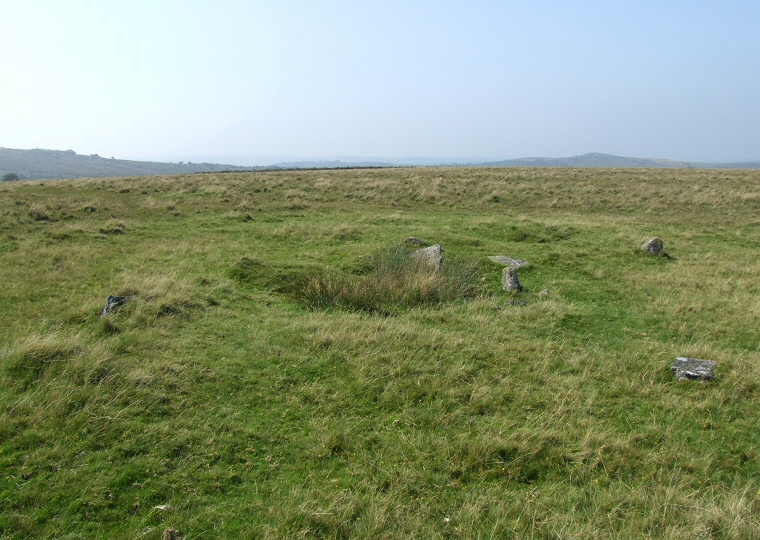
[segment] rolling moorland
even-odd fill
[[[760,171],[691,169],[424,168],[402,169],[260,172],[0,183],[0,535],[4,538],[664,538],[759,538],[760,528]],[[445,249],[441,271],[402,270],[409,235]],[[675,381],[668,367],[677,355],[717,360],[716,378],[711,382]],[[502,267],[487,258],[503,254],[530,262],[519,271],[523,292],[502,290]],[[639,246],[650,237],[661,236],[671,259],[646,255]],[[107,295],[129,297],[116,312],[100,317]]]
[[[256,170],[262,167],[238,167],[231,165],[204,163],[173,163],[127,160],[101,157],[97,155],[82,155],[70,150],[63,151],[57,150],[33,149],[29,150],[0,148],[0,177],[6,174],[15,174],[21,179],[68,179],[84,177],[117,177],[183,174],[203,172]]]
[[[376,158],[341,158],[348,161],[335,160],[278,162],[264,166],[242,166],[214,163],[180,163],[127,160],[101,157],[97,155],[82,155],[70,150],[65,151],[37,149],[28,150],[0,148],[0,178],[10,173],[22,180],[47,179],[69,179],[85,177],[121,177],[186,174],[205,172],[231,172],[306,169],[343,168],[367,168],[409,166],[465,166],[532,167],[592,167],[615,168],[727,168],[760,169],[760,162],[730,163],[693,163],[663,159],[625,157],[599,153],[593,153],[563,158],[548,158],[538,157],[469,164],[434,158],[408,158],[398,159]]]

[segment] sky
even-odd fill
[[[507,1],[354,1],[134,0],[84,1],[0,0],[0,147],[57,149],[117,158],[174,161],[207,161],[251,165],[298,159],[429,157],[462,161],[571,156],[589,152],[707,162],[760,160],[760,1]]]

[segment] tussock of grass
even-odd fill
[[[34,207],[29,210],[28,214],[30,218],[34,221],[42,222],[51,220],[46,210],[42,209],[38,207]]]
[[[5,350],[3,354],[6,358],[5,367],[10,374],[26,382],[32,381],[40,377],[51,364],[68,360],[83,350],[79,336],[54,331],[46,334],[37,334],[28,336],[13,347]]]
[[[244,256],[227,271],[227,276],[236,281],[281,294],[294,295],[306,285],[310,276],[323,271],[320,266],[305,264],[273,264],[258,258]]]
[[[120,220],[110,220],[103,225],[100,229],[100,234],[115,235],[124,234],[127,228],[124,222]]]
[[[122,286],[117,290],[116,295],[128,297],[128,300],[113,313],[100,322],[102,335],[115,335],[120,333],[124,327],[137,328],[155,326],[162,318],[173,317],[188,319],[207,303],[187,280],[182,279],[173,273],[157,275],[145,275],[129,274],[124,277]]]
[[[446,261],[437,272],[426,262],[409,256],[409,250],[402,248],[394,248],[374,257],[372,267],[367,273],[357,276],[336,272],[319,274],[308,279],[303,288],[296,293],[299,300],[313,309],[341,308],[346,310],[382,314],[391,314],[417,306],[436,305],[474,296],[479,275],[477,264],[457,261]]]

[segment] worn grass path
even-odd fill
[[[760,173],[749,171],[455,168],[284,172],[0,184],[0,536],[10,538],[160,538],[168,527],[190,538],[759,538],[760,514]],[[312,310],[299,302],[299,285],[315,272],[354,275],[367,271],[372,255],[401,244],[409,236],[444,245],[446,261],[475,261],[481,274],[476,297],[382,316],[339,310]],[[674,382],[668,367],[677,354],[717,360],[717,379],[709,384]],[[501,266],[488,262],[487,255],[510,255],[533,263],[519,273],[525,292],[509,296],[500,288]],[[638,245],[652,236],[661,236],[673,260],[643,256]],[[136,294],[115,315],[98,317],[107,294]]]

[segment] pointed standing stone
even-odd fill
[[[101,318],[106,316],[116,311],[118,307],[124,304],[130,297],[126,296],[117,296],[109,295],[107,298],[106,303],[101,313]]]

